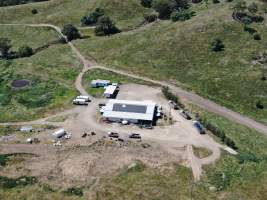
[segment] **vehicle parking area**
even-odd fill
[[[94,98],[87,106],[78,106],[67,114],[72,116],[61,122],[49,122],[49,119],[42,120],[42,123],[50,124],[59,128],[64,128],[71,138],[64,138],[60,139],[60,145],[52,145],[51,136],[55,130],[48,130],[37,134],[36,136],[40,135],[41,141],[37,144],[10,144],[0,149],[0,153],[24,152],[38,154],[38,157],[33,157],[24,161],[20,169],[26,171],[32,175],[44,177],[44,174],[50,174],[50,179],[45,181],[57,183],[65,182],[68,186],[78,181],[83,181],[96,178],[107,173],[115,172],[118,169],[131,164],[137,160],[139,160],[152,167],[157,167],[165,165],[169,163],[176,163],[185,165],[191,167],[194,175],[196,179],[200,178],[202,165],[214,162],[220,157],[220,145],[213,140],[209,135],[202,135],[192,126],[192,121],[184,118],[179,114],[179,111],[171,108],[168,102],[163,96],[160,88],[134,84],[120,85],[120,91],[117,96],[117,99],[130,100],[149,100],[153,101],[158,105],[162,106],[162,111],[167,115],[171,116],[171,123],[168,116],[166,120],[160,119],[155,126],[151,129],[140,128],[135,125],[123,125],[120,123],[107,123],[102,121],[99,109],[99,104],[105,104],[108,100],[104,98],[98,99]],[[195,157],[192,151],[192,145],[199,147],[203,147],[211,150],[212,154],[208,157],[201,159]],[[14,169],[6,169],[5,173],[11,172],[14,173]],[[109,132],[119,134],[112,137]]]

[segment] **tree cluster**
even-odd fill
[[[69,42],[70,41],[77,39],[82,37],[81,36],[77,28],[71,24],[68,24],[64,26],[62,30],[62,34],[64,34]]]
[[[33,55],[34,52],[32,48],[26,45],[19,47],[18,51],[16,52],[11,51],[12,46],[11,44],[11,40],[7,38],[0,38],[0,58],[3,59],[11,59],[24,57],[28,57],[32,55]]]
[[[162,90],[162,92],[165,98],[171,101],[172,101],[178,105],[179,107],[184,108],[184,105],[180,102],[178,97],[169,90],[169,87],[163,87]]]
[[[100,17],[98,20],[97,25],[95,29],[95,34],[98,36],[102,36],[114,34],[119,33],[120,31],[116,26],[114,22],[112,21],[110,17],[103,15],[105,16]]]
[[[83,16],[81,20],[81,25],[84,26],[88,26],[93,25],[97,23],[99,18],[104,15],[104,10],[100,8],[96,8],[95,11],[92,12],[87,15]]]
[[[144,5],[142,6],[152,8],[158,13],[158,17],[161,19],[170,19],[171,17],[171,15],[176,16],[178,16],[177,12],[181,12],[182,17],[174,17],[175,21],[177,21],[176,19],[180,18],[187,19],[191,17],[190,13],[188,12],[182,12],[185,10],[189,8],[190,7],[189,0],[141,0],[141,5]]]

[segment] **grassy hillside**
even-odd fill
[[[209,98],[231,109],[254,118],[262,122],[267,123],[267,109],[256,109],[256,101],[261,101],[267,108],[267,81],[262,81],[261,78],[264,73],[267,73],[265,67],[257,64],[253,64],[252,57],[266,50],[266,27],[264,23],[254,23],[250,26],[255,28],[261,36],[263,40],[254,40],[252,35],[243,31],[243,25],[237,22],[232,19],[232,8],[235,2],[231,3],[224,2],[219,4],[210,4],[207,9],[200,5],[193,8],[197,11],[196,16],[189,20],[184,22],[159,21],[151,25],[132,31],[123,33],[110,37],[96,37],[81,41],[77,41],[76,44],[82,50],[85,55],[90,55],[96,58],[99,62],[111,67],[119,68],[124,70],[162,80],[169,80],[191,90],[193,90],[201,95]],[[215,52],[211,51],[211,43],[214,38],[220,38],[223,42],[225,46],[225,50],[221,52]]]
[[[0,108],[1,112],[0,119],[1,122],[9,121],[28,120],[40,117],[49,112],[55,112],[70,105],[70,101],[76,93],[74,86],[74,81],[76,76],[80,69],[79,63],[67,45],[56,44],[30,57],[10,60],[0,60],[0,73],[1,79],[0,92]],[[11,49],[15,52],[20,45],[27,45],[36,48],[45,44],[50,41],[57,39],[57,35],[52,31],[41,28],[11,27],[6,27],[0,26],[0,37],[8,37],[12,42],[13,48]],[[29,80],[30,84],[24,88],[20,89],[13,88],[11,85],[12,81],[18,79],[24,79]]]
[[[141,23],[143,20],[144,13],[149,12],[149,9],[145,9],[140,5],[139,0],[126,0],[122,1],[118,0],[113,0],[109,1],[103,0],[51,0],[51,1],[39,3],[16,6],[17,7],[0,8],[0,23],[50,23],[61,26],[65,24],[71,23],[76,25],[80,25],[80,21],[81,17],[98,7],[104,8],[106,14],[110,16],[117,24],[121,28],[128,28],[133,27]],[[34,7],[38,10],[38,14],[34,15],[31,12]]]

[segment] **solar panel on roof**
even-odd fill
[[[113,107],[112,111],[123,112],[141,113],[145,114],[147,110],[147,106],[143,105],[139,105],[123,104],[115,103],[113,106]]]

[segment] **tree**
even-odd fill
[[[253,13],[257,13],[258,9],[258,5],[254,2],[250,4],[249,4],[247,8],[249,12],[255,14]]]
[[[67,38],[68,41],[70,41],[81,37],[79,32],[77,28],[71,24],[67,24],[69,25],[65,25],[62,30],[62,34],[64,34]]]
[[[225,47],[223,43],[220,39],[214,39],[211,44],[211,49],[216,52],[224,50],[224,46]]]
[[[261,37],[259,33],[255,33],[253,36],[253,39],[256,40],[261,40]]]
[[[152,4],[152,0],[141,0],[141,5],[148,8],[151,8]]]
[[[169,19],[172,12],[175,8],[176,4],[176,1],[174,0],[153,0],[152,6],[159,14],[159,18],[162,19]]]
[[[82,26],[86,26],[95,24],[95,22],[96,24],[99,18],[100,17],[104,15],[104,10],[100,8],[96,8],[95,11],[94,11],[90,13],[86,16],[83,16],[81,20],[81,22]]]
[[[157,20],[157,15],[155,14],[148,14],[150,15],[145,15],[144,20],[145,18],[145,21],[149,23],[153,22]]]
[[[256,108],[260,109],[264,109],[264,105],[263,104],[259,99],[256,103]]]
[[[115,34],[121,31],[116,27],[116,26],[114,22],[107,16],[103,16],[99,18],[98,23],[98,24],[95,29],[95,34],[98,36],[102,36],[106,35]]]
[[[31,13],[35,15],[36,14],[38,14],[38,10],[34,8],[35,9],[32,9]]]
[[[234,5],[234,9],[238,11],[244,11],[247,7],[247,5],[245,1],[241,0],[240,0]]]
[[[21,57],[27,57],[33,55],[33,49],[30,47],[26,45],[25,46],[21,46],[18,50],[18,56]]]
[[[12,47],[11,42],[8,38],[0,38],[0,58],[8,59],[9,55],[9,51],[11,48]]]
[[[176,21],[185,21],[191,18],[194,14],[195,13],[187,10],[183,10],[181,11],[176,11],[172,12],[171,16],[171,20],[175,22]]]

